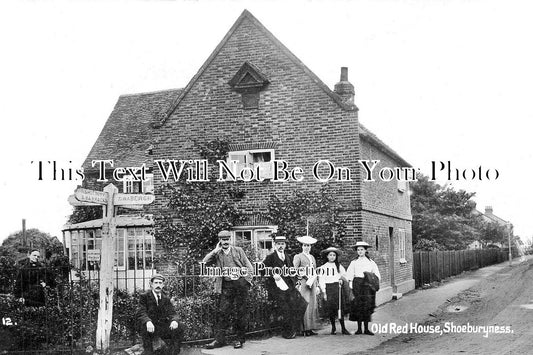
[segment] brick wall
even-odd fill
[[[274,158],[286,160],[291,167],[301,167],[304,171],[304,180],[300,182],[253,182],[242,184],[247,192],[246,198],[240,208],[255,212],[264,209],[267,196],[271,194],[284,195],[297,188],[317,190],[324,184],[314,179],[311,173],[313,164],[321,159],[328,159],[336,165],[351,168],[354,182],[330,182],[337,190],[337,196],[348,206],[355,206],[359,198],[359,184],[355,178],[359,166],[355,163],[359,157],[358,123],[356,111],[347,111],[336,102],[280,46],[250,20],[244,19],[215,57],[204,69],[174,112],[159,129],[155,130],[154,159],[200,159],[197,144],[219,138],[228,140],[233,144],[253,144],[271,142],[276,146]],[[233,91],[227,83],[247,60],[255,66],[268,78],[270,83],[260,94],[259,109],[247,110],[242,109],[241,95]],[[155,175],[156,184],[162,180],[156,168]],[[155,208],[160,207],[164,201],[158,197]],[[354,236],[353,226],[349,233]]]

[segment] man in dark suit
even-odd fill
[[[15,281],[14,294],[19,301],[27,306],[40,307],[45,305],[45,289],[48,279],[52,280],[52,274],[47,274],[46,270],[40,262],[40,251],[34,248],[30,253],[28,258],[22,262]]]
[[[282,328],[282,336],[287,339],[291,339],[295,338],[297,329],[302,321],[303,314],[301,310],[305,311],[305,305],[299,305],[302,300],[296,287],[296,282],[295,277],[287,274],[271,274],[267,276],[265,283],[270,299],[274,302],[278,312],[283,317]],[[263,262],[264,266],[273,270],[273,268],[293,268],[292,257],[285,253],[286,243],[286,236],[273,236],[274,246],[274,251],[265,257]]]
[[[183,325],[178,322],[178,318],[175,310],[169,298],[162,291],[165,279],[161,274],[155,274],[151,277],[150,284],[151,289],[140,296],[137,312],[137,318],[139,325],[139,329],[143,342],[144,354],[154,354],[154,342],[157,349],[161,345],[161,339],[165,340],[165,343],[169,346],[170,354],[178,354],[180,350],[183,333]]]
[[[224,274],[215,280],[215,292],[220,295],[218,307],[218,319],[215,328],[215,340],[205,347],[209,349],[217,348],[225,345],[226,341],[226,332],[230,325],[230,317],[233,318],[233,328],[237,334],[237,338],[234,344],[234,348],[238,349],[242,347],[245,340],[245,333],[248,317],[247,301],[249,288],[251,284],[252,276],[252,266],[243,249],[239,247],[231,245],[230,238],[232,233],[224,230],[218,234],[219,242],[213,251],[207,254],[203,261],[207,266],[214,265],[221,270],[232,268],[242,270],[247,270],[246,275],[239,273]]]

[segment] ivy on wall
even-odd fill
[[[295,190],[292,195],[280,197],[275,195],[271,195],[268,205],[267,217],[278,227],[277,235],[283,235],[287,237],[287,248],[294,252],[301,252],[301,244],[295,239],[300,236],[306,235],[307,231],[307,224],[309,227],[309,235],[317,239],[317,243],[313,245],[311,253],[317,258],[317,260],[321,259],[320,251],[330,246],[342,247],[346,229],[346,221],[341,215],[342,207],[339,202],[335,200],[335,193],[326,185],[317,191],[301,190]]]
[[[218,241],[218,233],[223,230],[242,223],[244,216],[243,212],[236,208],[237,204],[244,196],[244,191],[238,187],[239,183],[219,182],[214,181],[198,183],[181,181],[161,187],[161,194],[168,201],[165,209],[155,216],[155,238],[162,243],[165,252],[161,259],[184,262],[195,261],[202,258],[207,250],[211,250]],[[229,144],[226,140],[218,139],[197,146],[203,159],[207,159],[210,164],[219,159],[225,159],[228,153]]]

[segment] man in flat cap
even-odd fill
[[[282,336],[287,339],[294,339],[302,321],[307,304],[296,288],[296,282],[295,277],[283,274],[271,274],[266,279],[265,284],[270,298],[274,303],[279,315],[283,317],[282,328]],[[265,257],[263,262],[264,266],[271,269],[287,267],[292,269],[293,265],[292,258],[285,252],[286,244],[286,236],[273,236],[274,247],[274,251]]]
[[[162,348],[162,339],[168,345],[170,354],[178,354],[180,350],[183,333],[183,325],[178,322],[178,317],[169,297],[162,292],[165,280],[163,276],[159,274],[153,274],[150,280],[150,290],[145,293],[140,295],[139,303],[136,316],[139,324],[140,334],[143,340],[144,354],[154,354],[154,350]]]
[[[237,338],[234,344],[234,349],[242,348],[245,338],[245,332],[248,318],[247,301],[248,293],[252,278],[252,266],[243,249],[239,247],[232,245],[230,241],[231,233],[223,229],[218,235],[219,241],[214,250],[207,254],[203,260],[207,267],[214,265],[222,271],[221,276],[216,278],[215,283],[215,292],[220,295],[218,309],[218,318],[215,328],[215,340],[205,347],[211,349],[221,347],[226,344],[226,331],[230,324],[230,318],[234,319],[232,325],[237,334]],[[227,272],[232,269],[240,272]]]

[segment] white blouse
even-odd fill
[[[377,265],[374,261],[369,259],[366,257],[360,257],[352,261],[349,266],[347,270],[346,275],[347,280],[352,281],[354,277],[358,277],[363,278],[364,276],[364,272],[373,272],[381,281],[381,276]]]
[[[322,291],[325,292],[327,283],[333,283],[338,281],[346,272],[346,271],[342,265],[339,265],[340,272],[338,272],[335,263],[331,262],[326,263],[317,269],[321,269],[317,271],[318,277],[319,286]]]

